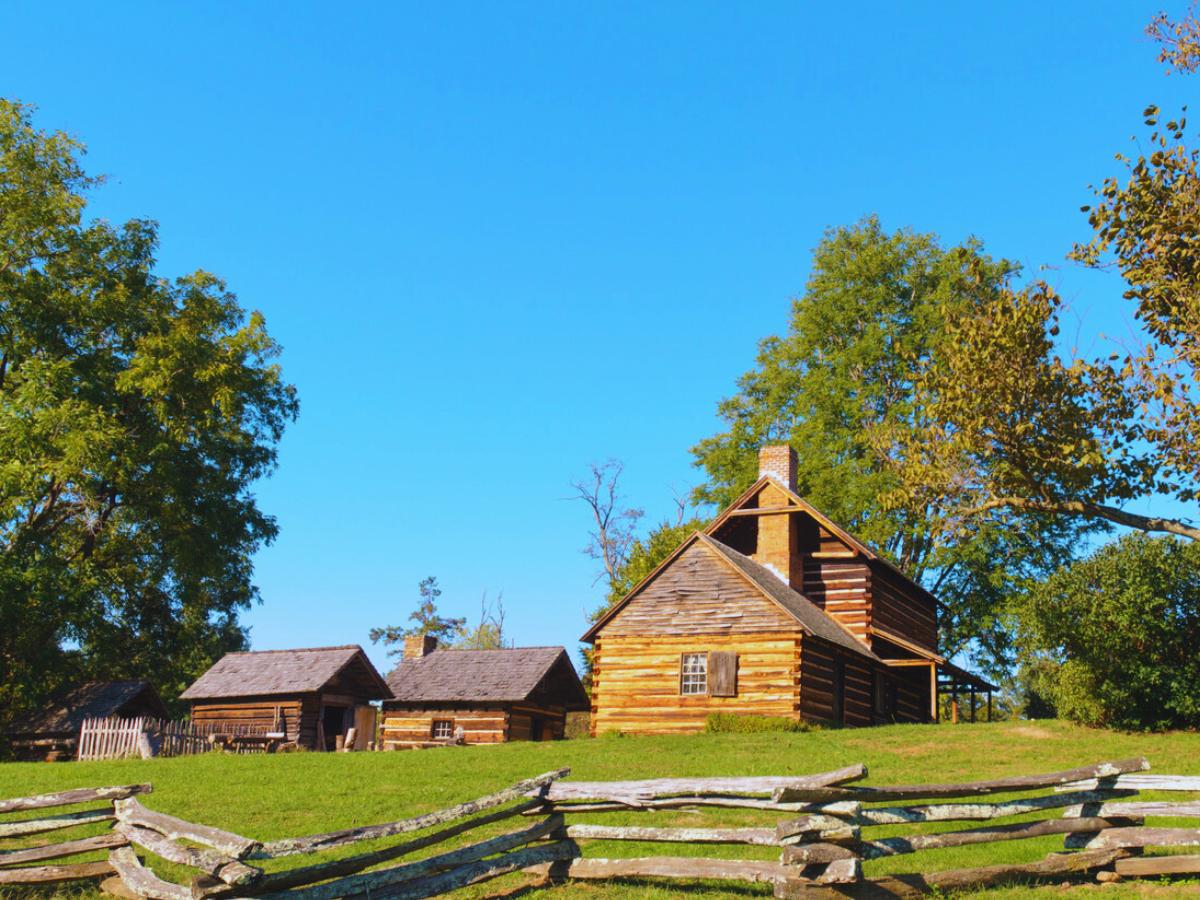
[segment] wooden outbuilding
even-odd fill
[[[168,711],[154,687],[146,680],[89,682],[77,686],[59,700],[50,704],[40,712],[11,726],[8,733],[15,757],[24,760],[57,760],[74,758],[77,751],[81,728],[85,719],[114,717],[131,718],[147,716],[159,719],[168,719]]]
[[[406,641],[404,659],[387,678],[394,697],[383,704],[382,740],[385,749],[400,749],[452,743],[495,743],[517,740],[547,740],[563,738],[567,712],[588,710],[590,702],[564,647],[533,647],[490,650],[439,650],[435,639],[419,635]]]
[[[355,733],[354,749],[363,749],[374,737],[376,710],[370,703],[392,697],[387,684],[358,644],[334,647],[228,653],[180,696],[191,703],[191,720],[207,732],[240,735],[277,735],[306,749],[334,751],[353,726]]]
[[[592,732],[673,733],[703,730],[709,713],[760,715],[857,725],[937,720],[939,690],[968,693],[990,693],[994,686],[949,662],[938,650],[938,599],[846,530],[806,502],[795,491],[796,456],[786,444],[766,447],[760,452],[760,478],[701,532],[693,534],[582,637],[593,644]]]

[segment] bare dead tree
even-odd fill
[[[588,556],[601,561],[604,569],[596,576],[596,582],[606,577],[610,586],[615,585],[635,538],[636,523],[644,514],[643,510],[624,506],[624,499],[620,493],[619,483],[623,470],[623,463],[611,459],[600,465],[590,464],[590,476],[570,484],[575,491],[574,499],[583,500],[593,515],[594,529],[589,532],[589,543],[582,549]]]

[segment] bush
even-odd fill
[[[812,728],[808,723],[784,717],[759,716],[724,713],[712,713],[707,716],[705,731],[709,733],[733,733],[740,734],[774,732],[806,732]]]
[[[1090,557],[1065,566],[1025,596],[1019,604],[1018,646],[1022,657],[1022,675],[1030,694],[1048,701],[1060,716],[1082,724],[1136,730],[1200,727],[1200,577],[1200,544],[1133,534],[1100,548]]]

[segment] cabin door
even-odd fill
[[[350,709],[344,705],[323,705],[321,722],[324,736],[324,750],[331,751],[336,750],[337,738],[345,734],[348,726],[347,720]]]
[[[844,723],[845,717],[845,662],[840,659],[835,659],[834,666],[832,693],[832,717],[834,722],[840,724]]]
[[[532,716],[530,722],[530,740],[535,741],[542,741],[544,738],[544,720],[538,716]]]

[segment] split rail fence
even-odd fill
[[[1200,776],[1149,775],[1146,759],[1095,764],[1055,773],[955,784],[864,786],[865,765],[806,776],[659,779],[617,782],[564,782],[568,769],[550,772],[479,799],[408,819],[320,834],[264,842],[156,812],[141,802],[150,784],[76,790],[0,802],[0,839],[15,839],[75,827],[103,825],[108,830],[59,843],[0,851],[0,888],[14,884],[50,885],[82,879],[101,879],[104,891],[123,897],[186,900],[225,897],[293,897],[307,900],[432,897],[518,870],[539,874],[546,885],[560,880],[631,878],[770,883],[777,897],[909,897],[1020,882],[1200,875],[1200,855],[1145,855],[1147,848],[1200,847],[1200,828],[1147,827],[1145,818],[1200,818],[1200,801],[1136,798],[1141,791],[1200,793]],[[1064,834],[1064,850],[1026,863],[864,878],[862,862],[931,849]],[[670,827],[580,822],[606,812],[725,809],[730,807],[773,814],[770,825],[754,827]],[[584,852],[597,840],[659,844],[732,845],[775,848],[778,859],[662,856],[599,858]],[[869,828],[955,822],[981,823],[1014,817],[1020,821],[928,833],[872,838]],[[475,828],[525,816],[522,826],[465,845],[455,839]],[[187,884],[166,880],[145,864],[146,854],[192,871]],[[400,840],[337,859],[310,860],[332,849],[395,838]],[[307,858],[300,865],[267,871],[259,862],[295,856]],[[86,804],[89,809],[48,815],[41,810]],[[1004,799],[992,795],[1036,792],[1034,796]],[[78,859],[88,853],[92,860],[47,864],[49,860]],[[413,858],[430,847],[435,855]]]

